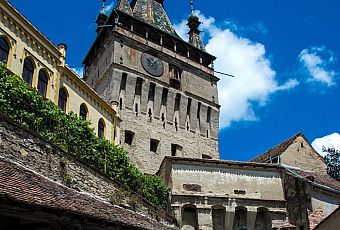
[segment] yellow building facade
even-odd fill
[[[106,139],[115,144],[119,144],[120,130],[120,119],[117,108],[117,102],[113,102],[107,103],[91,88],[69,67],[65,63],[67,47],[64,43],[56,46],[50,41],[40,32],[12,6],[6,1],[0,1],[0,61],[4,62],[9,70],[18,75],[23,77],[27,84],[38,90],[42,95],[56,104],[62,110],[66,113],[72,112],[85,119],[91,122],[92,127],[98,136]]]

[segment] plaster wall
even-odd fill
[[[304,170],[309,170],[313,169],[313,171],[326,173],[326,166],[323,160],[315,151],[311,146],[302,136],[298,136],[294,141],[286,150],[280,157],[282,163],[291,166],[300,168]]]
[[[284,192],[280,173],[273,171],[248,170],[242,169],[205,166],[187,165],[175,164],[172,169],[172,194],[186,194],[197,193],[201,195],[228,196],[235,197],[252,198],[268,200],[284,200]],[[185,189],[185,185],[199,185],[201,192],[193,191],[189,191]]]
[[[312,210],[315,211],[320,208],[322,208],[324,217],[326,217],[336,210],[339,207],[340,203],[340,197],[336,197],[333,195],[329,195],[321,192],[313,191],[310,194],[311,198]]]

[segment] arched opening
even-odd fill
[[[88,111],[87,107],[84,103],[80,105],[80,109],[79,114],[80,118],[84,120],[87,120],[88,115]]]
[[[187,205],[182,208],[182,229],[189,230],[197,230],[198,228],[197,211],[196,207],[192,205]]]
[[[23,72],[22,76],[24,81],[28,84],[32,86],[34,71],[34,66],[31,60],[29,59],[31,58],[25,58],[24,62],[23,71]]]
[[[234,220],[233,225],[233,230],[246,230],[247,228],[246,223],[247,225],[247,209],[243,207],[236,207],[235,212]]]
[[[39,73],[38,79],[38,83],[37,88],[40,93],[45,97],[46,97],[47,93],[49,78],[48,80],[48,76],[45,70],[40,70]]]
[[[213,230],[224,230],[225,228],[225,220],[226,212],[224,207],[222,206],[214,206],[212,209],[212,216],[213,226]]]
[[[98,122],[98,137],[102,139],[106,138],[105,137],[105,123],[103,119],[101,118]]]
[[[58,101],[58,105],[61,110],[65,112],[67,111],[67,107],[68,95],[67,90],[64,88],[60,88],[59,92]]]
[[[4,37],[0,37],[0,61],[4,63],[5,64],[7,64],[8,60],[9,53],[10,51],[10,47],[7,41]]]
[[[271,230],[272,228],[272,221],[269,213],[267,208],[258,208],[256,217],[255,226],[254,230]]]

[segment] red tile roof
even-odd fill
[[[0,196],[4,196],[9,200],[26,204],[31,205],[39,206],[43,208],[49,208],[53,210],[60,210],[69,212],[74,214],[96,219],[109,223],[113,223],[138,229],[155,229],[159,230],[166,229],[173,229],[163,225],[156,221],[131,211],[105,202],[88,195],[81,193],[50,180],[17,164],[12,163],[0,157]]]

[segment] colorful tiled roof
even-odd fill
[[[129,0],[119,0],[117,3],[116,8],[121,11],[130,15],[132,15],[132,13],[133,15],[132,10],[128,1]]]
[[[163,1],[149,0],[135,0],[132,4],[133,9],[132,10],[135,17],[146,22],[147,23],[152,25],[159,29],[160,29],[172,35],[179,37],[175,31],[173,26],[168,17],[165,11],[161,2]]]
[[[0,196],[4,196],[8,200],[22,204],[22,202],[26,206],[32,206],[63,211],[98,220],[97,222],[118,224],[122,226],[127,226],[131,229],[156,229],[158,230],[173,229],[163,225],[156,221],[126,209],[112,205],[89,195],[81,193],[54,182],[17,164],[12,163],[0,157]]]

